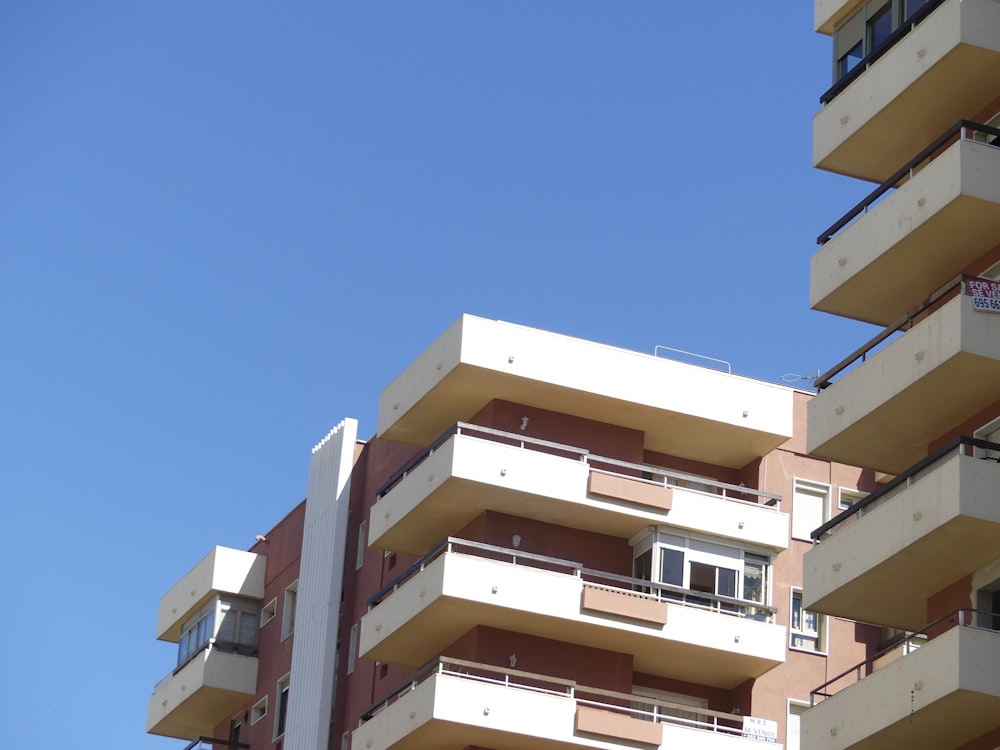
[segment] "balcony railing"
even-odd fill
[[[1000,137],[1000,129],[967,120],[960,120],[869,194],[837,221],[817,237],[817,244],[822,246],[857,218],[872,209],[884,195],[904,181],[913,177],[924,163],[933,160],[946,147],[959,140],[971,140],[976,133],[986,136]],[[992,141],[991,145],[1000,145],[1000,142]]]
[[[928,624],[919,631],[909,634],[899,642],[895,643],[829,680],[810,692],[810,705],[815,706],[818,702],[830,697],[871,675],[877,668],[876,662],[894,651],[901,649],[901,656],[906,656],[931,642],[933,638],[955,627],[970,627],[982,630],[997,630],[993,627],[985,628],[980,624],[983,619],[991,618],[995,623],[1000,614],[968,608],[960,608],[949,613]]]
[[[911,329],[929,309],[946,301],[962,292],[965,281],[976,277],[962,275],[955,278],[916,307],[888,326],[881,332],[839,362],[832,368],[816,377],[813,384],[817,391],[822,391],[831,385],[834,377],[838,376],[853,365],[865,362],[868,356],[895,334]]]
[[[677,725],[705,731],[745,737],[742,715],[726,713],[645,696],[582,686],[575,681],[447,657],[440,657],[421,669],[412,677],[397,687],[386,696],[363,710],[359,717],[359,727],[369,721],[432,676],[437,675],[495,685],[506,690],[516,690],[566,697],[575,701],[577,705],[595,708],[647,721]]]
[[[677,586],[586,568],[580,563],[452,537],[448,537],[368,600],[368,611],[372,610],[443,553],[457,552],[516,565],[532,567],[552,572],[560,572],[580,579],[589,584],[657,601],[665,601],[712,611],[733,616],[744,617],[773,623],[776,609],[758,602],[687,589]]]
[[[594,470],[664,486],[674,486],[686,482],[712,487],[715,491],[707,494],[733,501],[752,504],[780,511],[781,496],[741,485],[733,485],[708,478],[665,469],[661,467],[624,461],[618,459],[591,454],[587,449],[539,439],[458,421],[396,472],[376,492],[376,498],[380,499],[389,493],[396,485],[454,435],[464,435],[516,447],[521,450],[532,450],[577,460],[589,465]],[[700,491],[682,486],[682,488],[695,492]]]
[[[815,545],[818,544],[851,525],[860,518],[884,504],[918,481],[924,473],[932,470],[939,463],[957,453],[964,455],[975,455],[975,449],[985,450],[1000,453],[1000,444],[966,436],[959,436],[897,476],[883,487],[860,500],[810,533]],[[998,461],[998,459],[981,457],[983,460]]]
[[[183,748],[183,750],[249,750],[251,744],[230,740],[225,740],[217,738],[205,737],[198,737]]]
[[[870,67],[931,13],[945,1],[943,0],[932,0],[917,11],[880,44],[861,60],[826,91],[820,97],[821,104],[826,105],[844,90],[866,70]]]

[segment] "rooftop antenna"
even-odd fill
[[[814,372],[810,370],[807,374],[787,373],[781,376],[781,381],[788,383],[799,382],[797,381],[807,380],[814,383],[821,373],[818,369]]]

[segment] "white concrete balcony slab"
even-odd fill
[[[802,746],[816,750],[880,750],[884,748],[906,748],[910,750],[933,750],[958,747],[1000,726],[1000,632],[965,626],[953,628],[872,672],[864,664],[859,669],[865,676],[857,682],[854,670],[836,684],[825,686],[819,692],[831,694],[805,713],[802,722]]]
[[[161,598],[158,613],[156,636],[159,640],[179,642],[184,621],[215,594],[228,593],[259,600],[264,596],[266,557],[258,554],[217,546]]]
[[[862,466],[895,475],[905,471],[928,454],[928,445],[996,400],[1000,371],[1000,314],[975,309],[972,297],[962,293],[948,300],[905,333],[850,370],[842,373],[808,404],[807,450],[813,455],[850,465]]]
[[[636,671],[730,689],[762,674],[785,661],[786,627],[767,622],[773,611],[750,602],[727,599],[585,569],[577,564],[459,540],[449,540],[437,557],[417,564],[407,579],[380,594],[361,621],[359,653],[369,659],[416,668],[430,660],[478,624],[601,649],[632,654]],[[635,585],[653,591],[649,595],[633,589]]]
[[[470,419],[492,400],[499,399],[645,432],[645,449],[740,469],[792,437],[792,388],[522,326],[464,315],[382,392],[377,436],[413,445],[426,446],[453,423]]]
[[[198,653],[178,670],[161,681],[156,687],[148,705],[147,732],[155,734],[190,740],[200,736],[211,736],[216,725],[228,720],[239,707],[255,694],[258,668],[258,658],[209,647]]]
[[[884,326],[894,323],[997,244],[1000,221],[1000,148],[973,139],[973,130],[964,130],[964,139],[954,142],[903,185],[864,212],[826,242],[812,258],[810,304],[814,309]]]
[[[819,168],[881,183],[945,129],[962,118],[974,115],[996,98],[1000,85],[1000,4],[993,0],[947,0],[841,91],[814,118],[814,164]],[[830,16],[836,18],[847,5],[818,0],[817,5],[831,6]]]
[[[908,471],[861,508],[861,512],[843,516],[804,557],[804,606],[813,611],[915,631],[921,628],[926,619],[926,601],[934,594],[1000,556],[1000,503],[996,494],[1000,483],[1000,464],[965,454],[966,444],[961,442],[940,453],[940,457],[919,471]]]
[[[445,434],[382,489],[369,517],[369,542],[372,546],[415,554],[425,554],[445,535],[455,534],[486,509],[536,519],[563,526],[628,538],[651,525],[670,525],[780,550],[788,547],[789,523],[787,514],[780,512],[779,496],[723,483],[708,484],[719,494],[685,489],[672,485],[688,475],[667,473],[662,469],[595,456],[582,449],[531,440],[470,425],[458,425],[454,435]],[[654,479],[642,479],[643,472]]]
[[[742,717],[703,710],[699,722],[656,715],[630,709],[634,696],[578,686],[570,681],[454,660],[443,660],[428,673],[423,673],[367,712],[352,737],[351,746],[371,750],[460,750],[470,745],[502,750],[604,750],[690,748],[703,750],[781,750],[781,744],[767,743],[743,736],[741,725]]]

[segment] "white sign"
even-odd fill
[[[744,716],[742,735],[745,738],[766,742],[777,743],[778,726],[776,721],[769,720],[750,716]]]
[[[965,282],[966,294],[972,297],[973,308],[978,311],[1000,312],[1000,281],[980,278],[968,278]]]

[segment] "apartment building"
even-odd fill
[[[867,197],[820,234],[811,269],[812,308],[871,323],[883,330],[853,352],[831,352],[831,361],[842,360],[816,381],[820,392],[808,406],[808,447],[811,455],[876,470],[879,488],[815,529],[816,547],[805,556],[804,607],[883,626],[883,643],[875,655],[816,684],[804,722],[805,746],[813,750],[908,748],[916,750],[994,750],[1000,743],[1000,305],[1000,1],[987,0],[815,0],[815,29],[833,39],[833,86],[821,96],[822,108],[813,121],[815,166],[876,184]]]
[[[806,455],[806,405],[812,395],[789,387],[512,324],[464,315],[383,390],[376,436],[361,442],[353,419],[342,422],[314,449],[306,499],[247,552],[216,547],[161,600],[156,637],[179,645],[176,664],[149,701],[148,731],[198,746],[296,750],[399,750],[699,748],[725,750],[798,747],[799,719],[814,685],[873,654],[882,630],[810,611],[804,606],[801,569],[812,531],[837,510],[876,488],[874,473]]]

